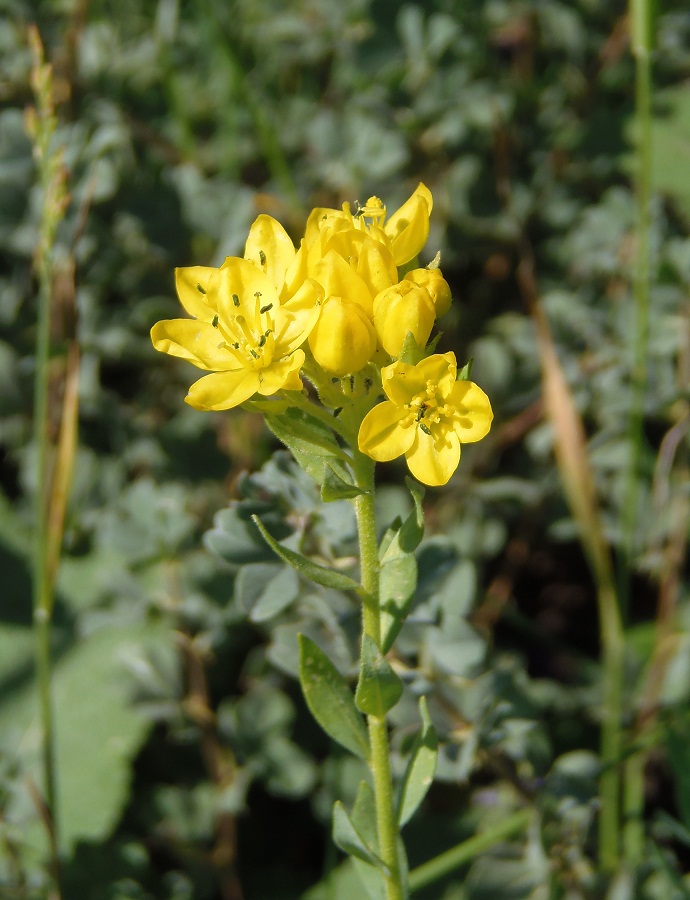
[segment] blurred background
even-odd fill
[[[345,670],[352,665],[354,607],[343,595],[292,588],[278,598],[265,587],[279,569],[256,549],[239,556],[223,544],[223,510],[236,498],[313,518],[316,536],[344,556],[355,546],[346,513],[323,514],[314,487],[283,458],[268,462],[278,445],[257,415],[198,413],[182,402],[196,369],[154,352],[147,333],[156,320],[179,315],[172,269],[241,255],[250,223],[269,212],[298,239],[310,209],[379,197],[394,211],[423,180],[435,201],[424,265],[439,251],[455,299],[438,348],[475,361],[472,376],[490,396],[497,416],[489,439],[467,449],[448,488],[428,491],[416,606],[398,653],[409,682],[427,694],[442,746],[438,779],[405,836],[412,867],[523,806],[538,809],[541,824],[414,896],[457,900],[604,897],[595,836],[602,673],[596,585],[553,455],[559,424],[544,406],[544,348],[555,349],[566,399],[584,426],[587,441],[574,452],[593,475],[598,521],[618,574],[626,644],[624,715],[628,753],[641,749],[643,841],[629,898],[690,897],[684,875],[690,863],[690,609],[685,549],[690,514],[688,436],[690,238],[690,14],[682,1],[661,3],[655,23],[650,317],[642,438],[636,451],[630,433],[635,332],[634,64],[625,3],[608,0],[297,0],[0,0],[0,897],[46,898],[51,853],[41,806],[29,559],[36,478],[32,421],[37,282],[32,263],[39,236],[41,192],[23,116],[32,99],[27,25],[37,24],[51,64],[69,202],[54,243],[50,428],[59,429],[69,348],[79,346],[78,429],[52,630],[63,895],[66,899],[345,900],[358,894],[329,839],[332,801],[353,799],[360,769],[311,722],[295,679],[295,632],[317,633]],[[408,508],[401,465],[381,467],[381,522]],[[394,746],[403,749],[416,720],[413,702],[394,711]]]

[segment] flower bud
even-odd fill
[[[418,268],[410,271],[404,276],[404,280],[408,280],[426,288],[430,295],[434,304],[437,318],[443,315],[449,310],[451,303],[451,291],[447,282],[443,277],[439,269]]]
[[[360,305],[342,298],[331,296],[323,306],[319,320],[309,336],[309,345],[316,361],[324,370],[339,376],[356,373],[368,363],[376,348],[376,334],[366,313]]]
[[[424,346],[427,342],[435,320],[435,308],[429,292],[423,287],[409,280],[402,281],[380,292],[374,300],[374,326],[379,340],[384,349],[393,357],[399,356],[408,332],[412,333],[419,346]]]

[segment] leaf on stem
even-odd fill
[[[337,571],[317,564],[301,554],[287,548],[282,545],[271,536],[257,516],[253,514],[252,519],[266,542],[277,555],[306,578],[322,586],[344,591],[358,591],[360,587],[358,583],[349,577]]]
[[[324,502],[330,502],[345,499],[351,499],[366,492],[357,486],[350,478],[347,470],[343,465],[337,471],[332,463],[327,462],[324,467],[325,475],[321,487],[321,497]]]
[[[355,695],[355,702],[358,709],[363,713],[381,718],[398,703],[403,691],[403,683],[385,659],[375,642],[369,635],[364,634],[362,638],[361,671]]]
[[[352,693],[346,681],[317,644],[304,635],[299,635],[300,661],[300,681],[307,705],[318,723],[331,738],[359,757],[366,760],[369,756],[369,740],[365,724],[355,705]]]
[[[383,862],[368,845],[355,826],[341,802],[337,801],[334,806],[333,813],[333,839],[337,846],[347,854],[383,871],[388,872],[387,868]]]
[[[345,450],[339,445],[332,430],[315,418],[295,408],[290,408],[280,415],[266,415],[265,420],[269,428],[278,439],[287,446],[302,469],[318,483],[323,484],[326,478],[328,463],[339,470],[344,469],[341,461],[347,461],[349,457]]]
[[[419,701],[420,715],[422,719],[422,727],[414,742],[404,777],[400,784],[396,804],[396,816],[400,827],[406,824],[420,805],[431,785],[436,771],[438,754],[437,748],[438,744],[437,737],[429,715],[425,697],[421,697]]]
[[[417,586],[417,563],[414,552],[421,541],[424,531],[424,513],[422,505],[424,489],[408,478],[406,482],[414,502],[414,508],[405,520],[387,541],[381,559],[379,598],[381,609],[382,652],[387,653],[401,629],[406,617]]]

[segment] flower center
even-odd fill
[[[384,221],[386,214],[386,208],[382,201],[377,196],[372,196],[367,201],[365,205],[359,207],[355,215],[358,217],[364,217],[372,219],[375,222]]]
[[[213,322],[223,340],[219,344],[219,348],[224,348],[232,355],[241,368],[260,369],[270,366],[275,354],[275,323],[272,315],[273,303],[262,304],[261,292],[257,291],[250,300],[232,294],[233,304],[238,313],[228,322],[220,322],[216,316]]]
[[[415,425],[427,434],[438,432],[438,428],[446,418],[452,416],[453,412],[445,403],[440,403],[437,397],[438,387],[434,382],[428,379],[425,390],[415,395],[405,407],[407,414],[400,424],[404,427]]]

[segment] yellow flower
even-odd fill
[[[324,292],[312,279],[307,279],[293,299],[291,311],[281,306],[275,284],[252,261],[229,257],[220,269],[205,267],[180,268],[176,270],[176,284],[181,304],[194,319],[161,320],[151,329],[151,339],[156,350],[188,360],[198,367],[212,373],[201,378],[190,387],[186,402],[197,409],[214,410],[226,409],[239,405],[257,393],[267,396],[282,390],[302,390],[299,371],[304,361],[304,352],[299,348],[307,339],[319,315],[319,304]]]
[[[407,333],[411,332],[419,346],[425,347],[435,320],[435,307],[427,288],[404,279],[400,283],[385,289],[374,300],[374,325],[380,343],[390,356],[395,357],[400,355]]]
[[[387,209],[378,197],[372,197],[353,214],[348,203],[343,204],[342,211],[324,208],[315,208],[309,217],[305,233],[305,244],[309,248],[321,241],[323,231],[330,237],[335,233],[352,229],[363,232],[385,246],[391,253],[396,266],[404,265],[418,255],[426,242],[429,232],[429,219],[433,205],[432,194],[421,182],[415,191],[401,207],[387,219]]]
[[[456,381],[457,365],[454,353],[431,355],[414,366],[398,361],[382,370],[382,385],[388,399],[373,408],[365,417],[359,430],[359,450],[377,461],[388,461],[404,454],[411,473],[421,482],[433,486],[446,484],[459,464],[462,443],[478,441],[488,433],[493,416],[490,403],[485,393],[474,383],[467,381]]]
[[[251,226],[245,246],[244,258],[251,261],[269,277],[278,292],[281,304],[289,309],[293,305],[293,299],[307,278],[306,258],[296,250],[291,239],[281,224],[270,216],[261,213]]]
[[[362,369],[370,360],[376,350],[376,336],[370,320],[362,306],[350,300],[332,295],[324,303],[319,321],[310,333],[309,344],[316,362],[326,371],[338,376],[353,374]]]
[[[436,317],[442,316],[450,309],[452,297],[450,287],[438,268],[417,268],[406,273],[403,280],[410,281],[426,288],[433,300],[436,312]]]

